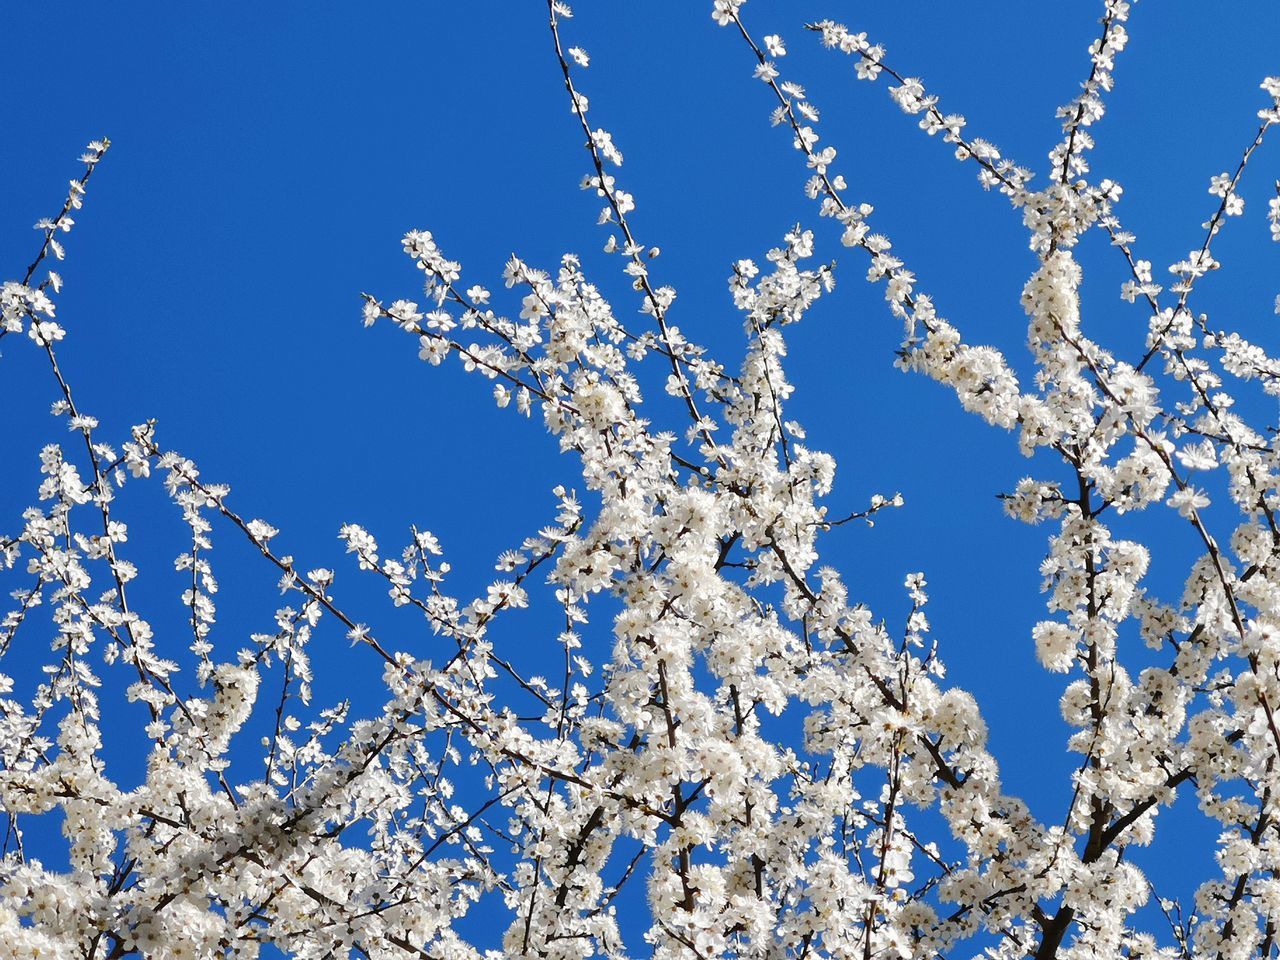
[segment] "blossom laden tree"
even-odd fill
[[[1045,670],[1064,674],[1061,708],[1078,762],[1058,820],[1005,792],[975,697],[945,682],[940,643],[930,637],[925,576],[908,576],[906,628],[892,633],[819,554],[832,529],[904,504],[884,494],[850,514],[827,505],[836,465],[787,414],[786,331],[834,286],[835,267],[815,260],[824,234],[798,225],[763,260],[734,261],[727,286],[744,328],[746,357],[732,369],[676,326],[676,290],[663,283],[660,253],[632,228],[638,201],[618,181],[622,139],[596,126],[584,87],[591,56],[565,38],[571,10],[551,0],[549,39],[588,152],[583,187],[600,198],[605,253],[617,258],[644,323],[625,323],[573,254],[548,271],[511,257],[498,294],[468,280],[430,232],[410,231],[402,246],[426,281],[422,300],[364,295],[364,324],[400,327],[431,366],[454,361],[491,382],[496,405],[541,423],[580,468],[579,487],[557,486],[553,521],[496,559],[502,578],[474,599],[452,595],[443,546],[424,528],[390,551],[354,522],[338,531],[355,564],[424,620],[422,636],[383,636],[342,599],[335,575],[275,549],[276,526],[240,513],[227,486],[209,481],[147,421],[116,443],[77,402],[57,356],[74,345],[55,313],[64,241],[110,142],[95,141],[24,275],[0,289],[3,333],[27,337],[52,369],[53,410],[80,439],[43,448],[38,500],[0,547],[15,604],[0,623],[0,653],[53,640],[39,681],[0,675],[0,799],[7,825],[0,877],[0,957],[257,956],[267,945],[299,957],[724,957],[945,957],[984,950],[989,957],[1269,957],[1279,952],[1280,536],[1276,430],[1237,411],[1231,387],[1280,395],[1280,361],[1191,307],[1218,233],[1245,209],[1238,185],[1280,111],[1280,78],[1264,79],[1258,128],[1234,168],[1209,180],[1216,207],[1166,289],[1117,215],[1121,185],[1092,176],[1088,155],[1125,42],[1129,3],[1107,0],[1080,96],[1059,110],[1063,131],[1040,171],[1014,163],[896,65],[881,44],[831,20],[757,40],[739,0],[715,0],[711,14],[754,63],[775,121],[805,161],[804,189],[847,247],[858,249],[904,333],[898,365],[949,386],[964,407],[1059,469],[1004,494],[1011,517],[1052,528],[1042,569],[1048,612],[1029,637]],[[854,79],[885,85],[894,102],[1020,212],[1039,264],[1022,292],[1035,377],[1023,383],[1000,350],[966,342],[855,197],[819,133],[821,111],[785,69],[788,46],[811,40],[851,59]],[[186,649],[155,632],[130,592],[144,557],[130,554],[127,488],[161,480],[190,536],[174,567],[191,631]],[[1125,852],[1157,841],[1160,811],[1188,792],[1220,826],[1218,866],[1190,903],[1175,902]],[[215,633],[214,536],[243,538],[286,597],[269,628],[240,645]],[[1093,231],[1106,235],[1128,274],[1119,296],[1145,313],[1146,347],[1133,358],[1104,347],[1082,317],[1077,241]],[[311,639],[335,620],[352,645],[343,657],[377,664],[386,693],[375,714],[314,701]],[[1201,549],[1178,598],[1145,587],[1149,547],[1112,531],[1137,510],[1192,529]],[[108,670],[128,675],[127,698],[145,710],[146,776],[138,785],[115,783],[103,758],[103,737],[123,736],[101,680]],[[556,611],[554,679],[540,677],[493,629],[513,611],[543,601]],[[52,835],[60,818],[68,862],[49,866],[28,852],[23,838]],[[467,916],[503,919],[501,940],[477,938]],[[643,394],[655,380],[675,402],[675,421]],[[244,730],[264,714],[269,732],[255,755]],[[1268,210],[1273,238],[1280,239],[1280,198]]]

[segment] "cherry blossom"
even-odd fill
[[[258,957],[267,946],[301,958],[779,958],[1144,958],[1276,956],[1280,915],[1280,532],[1276,428],[1235,395],[1280,395],[1280,359],[1190,306],[1228,218],[1264,216],[1239,193],[1251,160],[1280,116],[1280,78],[1263,79],[1256,133],[1208,186],[1216,205],[1163,285],[1116,214],[1124,188],[1092,173],[1090,153],[1128,36],[1129,3],[1106,0],[1078,95],[1057,110],[1062,129],[1038,167],[1009,159],[879,42],[831,19],[757,37],[746,0],[713,0],[710,16],[743,57],[743,86],[798,154],[792,186],[816,205],[814,220],[783,229],[771,250],[726,250],[726,309],[736,311],[743,349],[723,356],[701,343],[623,179],[627,135],[602,127],[581,87],[605,65],[570,42],[572,10],[550,0],[548,39],[581,147],[581,187],[599,203],[601,276],[573,252],[552,263],[493,260],[493,292],[446,255],[447,226],[404,235],[405,287],[354,301],[369,335],[407,334],[427,367],[456,364],[517,428],[543,433],[573,469],[496,558],[479,593],[458,590],[445,543],[409,519],[397,539],[349,521],[336,531],[346,570],[285,553],[288,534],[166,442],[161,423],[105,424],[79,404],[58,358],[78,344],[56,309],[81,209],[111,142],[91,142],[57,215],[39,222],[35,261],[0,287],[0,331],[43,362],[60,439],[43,447],[32,503],[0,539],[10,602],[0,622],[0,656],[19,638],[43,650],[43,670],[0,678],[0,957]],[[912,505],[893,492],[841,503],[821,425],[795,418],[786,340],[847,272],[883,289],[885,319],[903,329],[897,367],[931,380],[1030,459],[1029,474],[1001,495],[1006,515],[1044,529],[1043,617],[1024,639],[1057,684],[1071,765],[1058,806],[1028,804],[1005,789],[980,702],[947,679],[944,653],[962,638],[934,634],[926,572],[907,575],[899,595],[861,603],[862,587],[822,558],[833,542]],[[907,120],[974,169],[1027,232],[1029,274],[1010,313],[1025,325],[1027,357],[971,341],[843,176],[815,98],[790,71],[805,41],[852,61],[851,81],[882,82]],[[1216,825],[1215,870],[1184,903],[1126,854],[1164,839],[1159,815],[1185,795]],[[219,632],[217,561],[227,540],[248,548],[279,603],[247,638]],[[1179,596],[1161,596],[1148,582],[1156,523],[1195,549]],[[1082,237],[1105,237],[1126,280],[1105,306],[1083,297]],[[318,700],[315,676],[361,664],[379,677],[375,707]],[[166,577],[187,619],[178,636],[153,626],[135,583],[140,567]],[[146,759],[139,783],[119,783],[104,758],[104,738],[129,736]],[[421,631],[390,634],[347,576],[364,578]],[[171,524],[181,552],[149,558],[129,535],[141,525]],[[540,648],[502,629],[533,606],[548,614]],[[1110,347],[1107,310],[1138,311],[1138,336]],[[66,862],[42,863],[23,838],[61,835]],[[139,486],[170,502],[162,513],[129,496]],[[1268,201],[1266,232],[1280,238],[1280,200]],[[103,681],[123,678],[123,705]]]

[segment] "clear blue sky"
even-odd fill
[[[414,342],[390,329],[361,329],[359,293],[416,297],[419,277],[398,247],[406,229],[429,228],[469,281],[501,290],[498,273],[510,252],[548,268],[566,251],[581,252],[624,316],[634,297],[600,249],[596,199],[576,189],[587,166],[537,2],[396,3],[16,4],[7,13],[8,36],[27,53],[7,58],[0,100],[10,133],[0,140],[0,261],[17,279],[38,245],[30,224],[57,211],[83,144],[104,134],[114,141],[69,241],[58,315],[71,333],[59,354],[83,408],[103,420],[103,439],[124,440],[129,425],[156,416],[161,443],[195,458],[207,479],[232,484],[234,509],[273,522],[301,564],[337,568],[339,590],[378,611],[380,591],[343,558],[337,527],[356,520],[398,549],[411,522],[438,534],[465,594],[490,580],[494,556],[550,520],[554,484],[574,481],[573,465],[533,423],[493,408],[486,382],[419,363]],[[1054,464],[1023,461],[1013,440],[963,413],[947,392],[891,368],[900,328],[802,192],[803,163],[768,120],[770,102],[739,39],[710,20],[710,0],[581,1],[565,36],[594,58],[582,81],[595,123],[611,129],[627,158],[619,182],[638,197],[637,236],[664,249],[654,275],[681,291],[672,321],[737,362],[739,321],[724,291],[731,260],[762,256],[797,219],[818,228],[820,258],[840,257],[838,291],[792,334],[791,379],[801,387],[789,411],[840,464],[832,511],[860,508],[872,493],[902,491],[908,504],[872,529],[847,528],[829,538],[827,559],[845,571],[852,593],[894,624],[906,614],[902,576],[923,569],[931,585],[931,618],[952,678],[983,700],[1009,789],[1028,798],[1041,818],[1058,820],[1068,800],[1058,678],[1037,667],[1029,627],[1044,616],[1038,570],[1048,532],[1005,519],[995,496],[1029,473],[1055,477]],[[744,11],[756,34],[782,33],[791,49],[783,74],[808,86],[855,197],[877,205],[876,222],[971,342],[996,343],[1026,370],[1020,290],[1034,266],[1018,216],[890,102],[883,86],[856,83],[849,59],[825,50],[800,24],[829,15],[886,44],[890,60],[1018,161],[1041,169],[1058,127],[1053,114],[1084,78],[1101,3],[865,4],[752,1]],[[1120,211],[1158,272],[1192,248],[1215,201],[1206,192],[1209,175],[1234,167],[1263,100],[1258,80],[1276,72],[1277,8],[1259,0],[1222,6],[1174,0],[1137,6],[1092,165],[1127,188]],[[1216,310],[1214,323],[1275,343],[1270,308],[1280,271],[1261,215],[1279,164],[1268,146],[1245,184],[1246,218],[1232,223],[1217,249],[1226,269],[1204,283],[1202,307]],[[11,336],[1,345],[0,530],[11,531],[35,494],[40,446],[65,432],[47,413],[55,388],[31,343]],[[214,638],[233,651],[247,632],[269,628],[275,579],[219,528],[220,617]],[[158,521],[139,492],[128,557],[158,572],[141,584],[150,617],[186,643],[176,581],[164,578],[183,536],[176,512]],[[1095,241],[1085,248],[1087,330],[1122,346],[1141,339],[1143,312],[1120,301],[1118,259]],[[1148,539],[1156,558],[1149,582],[1174,597],[1196,545],[1167,515],[1118,528]],[[416,637],[411,619],[372,612],[367,618]],[[320,700],[358,682],[348,673],[317,685]],[[336,661],[348,648],[336,631],[327,637]],[[1169,866],[1177,857],[1155,851],[1144,862]],[[130,757],[112,756],[127,783]]]

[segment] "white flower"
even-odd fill
[[[279,530],[261,519],[255,519],[250,521],[246,524],[246,528],[255,541],[265,544],[270,539],[278,534]]]
[[[1201,510],[1210,505],[1210,498],[1202,491],[1190,486],[1186,486],[1175,491],[1168,499],[1167,505],[1176,509],[1182,517],[1190,519],[1194,512]]]
[[[1037,656],[1044,667],[1052,672],[1067,672],[1074,663],[1079,638],[1077,632],[1065,624],[1053,621],[1044,621],[1037,624],[1033,630]]]

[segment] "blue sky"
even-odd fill
[[[361,290],[388,300],[419,295],[417,274],[398,246],[406,229],[430,229],[469,282],[495,287],[508,254],[551,268],[563,252],[580,252],[623,315],[634,297],[600,247],[596,199],[576,189],[588,166],[552,54],[542,4],[424,2],[94,6],[30,4],[8,10],[9,31],[36,53],[8,62],[0,99],[11,133],[0,142],[0,262],[17,278],[38,245],[30,223],[57,210],[84,143],[106,134],[113,142],[70,239],[58,314],[71,333],[59,355],[83,408],[103,420],[105,439],[124,439],[129,425],[156,416],[161,443],[195,459],[207,479],[232,484],[234,509],[272,522],[301,564],[336,567],[346,594],[377,605],[377,594],[341,556],[338,525],[355,520],[398,548],[412,522],[439,535],[465,594],[490,580],[494,556],[550,521],[553,485],[574,480],[573,465],[537,427],[493,407],[485,382],[419,363],[411,339],[359,325]],[[565,34],[594,58],[581,80],[596,124],[610,128],[627,158],[619,182],[638,197],[637,236],[664,249],[654,274],[681,292],[672,320],[736,364],[740,323],[724,289],[733,259],[762,256],[797,220],[817,228],[820,258],[839,258],[839,288],[791,336],[792,414],[840,464],[832,511],[859,509],[873,492],[903,492],[908,504],[872,529],[846,528],[829,538],[827,559],[845,571],[852,593],[894,624],[907,614],[902,576],[923,569],[930,583],[932,621],[952,678],[983,700],[1007,783],[1047,819],[1058,819],[1068,799],[1057,698],[1062,681],[1037,667],[1029,630],[1044,614],[1037,573],[1048,532],[1005,519],[995,496],[1029,473],[1055,478],[1054,464],[1023,461],[1013,440],[964,413],[944,390],[891,368],[900,332],[863,270],[800,192],[805,172],[788,136],[768,125],[770,100],[741,41],[709,19],[710,2],[583,3]],[[897,70],[921,77],[949,111],[1024,164],[1041,169],[1058,127],[1054,114],[1084,79],[1101,4],[1020,2],[981,8],[914,0],[878,5],[753,0],[744,11],[756,35],[781,32],[791,49],[783,74],[808,86],[854,197],[877,205],[876,222],[970,341],[998,344],[1026,370],[1020,290],[1035,264],[1018,217],[874,86],[855,82],[849,59],[825,50],[800,24],[832,16],[884,43]],[[1259,0],[1220,6],[1173,0],[1136,6],[1092,166],[1127,187],[1120,212],[1158,272],[1192,248],[1215,202],[1206,192],[1209,175],[1234,167],[1264,100],[1256,83],[1276,72],[1277,9]],[[1225,268],[1198,295],[1220,325],[1272,343],[1278,254],[1261,216],[1277,164],[1268,146],[1242,189],[1249,208],[1216,248]],[[55,385],[29,341],[2,341],[0,530],[12,530],[37,487],[38,449],[65,429],[47,415]],[[220,638],[228,649],[271,622],[274,577],[219,530]],[[1137,344],[1145,327],[1141,311],[1119,301],[1119,259],[1095,241],[1084,248],[1086,329],[1104,342]],[[1156,557],[1149,582],[1174,597],[1195,550],[1190,531],[1160,515],[1119,529],[1147,539]],[[163,572],[182,545],[177,513],[157,522],[140,492],[132,559]],[[144,583],[156,622],[184,628],[176,587],[159,574]]]

